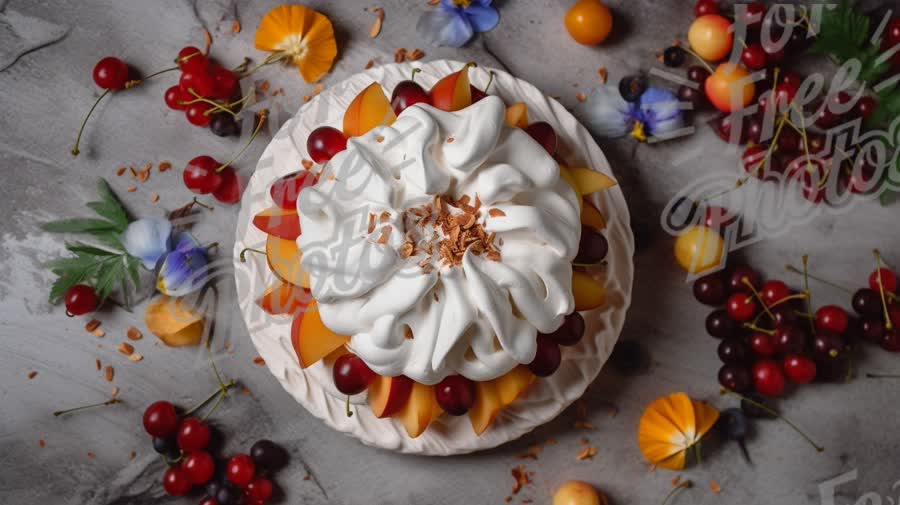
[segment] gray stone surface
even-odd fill
[[[96,59],[113,53],[146,73],[168,66],[179,48],[189,43],[203,45],[202,26],[214,35],[212,55],[229,65],[262,56],[251,47],[255,25],[274,1],[220,0],[14,0],[0,3],[0,208],[0,462],[0,503],[13,505],[197,503],[166,498],[158,482],[163,469],[139,423],[143,407],[160,398],[189,406],[212,390],[214,383],[203,351],[160,347],[151,335],[135,344],[146,360],[130,364],[115,349],[129,325],[142,326],[142,311],[107,310],[100,314],[107,336],[102,340],[84,333],[82,318],[71,319],[45,299],[51,277],[40,265],[62,252],[61,238],[38,232],[38,222],[80,212],[93,194],[96,176],[107,176],[136,216],[161,214],[191,200],[180,179],[180,168],[190,157],[207,153],[223,159],[241,145],[190,126],[181,115],[163,108],[162,93],[175,79],[169,75],[103,102],[87,129],[81,157],[68,155],[78,123],[98,93],[89,76]],[[442,459],[402,456],[372,449],[328,429],[293,402],[264,368],[251,363],[255,352],[235,311],[231,284],[221,283],[220,319],[213,348],[220,369],[246,386],[251,394],[233,394],[213,417],[225,436],[225,454],[247,449],[260,436],[277,440],[290,450],[293,462],[276,479],[285,494],[282,504],[501,504],[510,491],[512,466],[524,463],[536,476],[514,499],[549,504],[553,489],[567,479],[584,479],[605,490],[619,504],[658,503],[671,488],[671,472],[650,472],[636,445],[636,425],[643,406],[661,394],[681,390],[724,407],[734,403],[718,396],[716,345],[702,331],[706,309],[691,300],[689,287],[671,257],[672,239],[660,230],[658,217],[667,200],[689,180],[732,166],[737,156],[703,129],[692,137],[657,146],[634,146],[631,141],[601,142],[626,193],[639,231],[635,300],[622,338],[639,340],[652,352],[653,364],[645,375],[627,378],[606,369],[586,396],[587,412],[597,431],[574,430],[572,410],[521,440],[482,454]],[[755,465],[746,465],[733,445],[708,450],[703,465],[681,473],[699,484],[675,503],[821,503],[819,483],[852,470],[834,503],[852,503],[869,491],[896,503],[900,438],[897,434],[897,381],[856,379],[852,383],[803,387],[782,404],[783,411],[828,449],[818,455],[782,422],[761,423],[749,446]],[[428,59],[447,57],[503,67],[574,107],[576,92],[595,86],[597,66],[608,66],[612,79],[654,64],[652,52],[685,33],[691,14],[688,0],[611,1],[617,16],[613,40],[595,49],[573,44],[560,25],[567,0],[497,1],[503,14],[499,27],[461,50],[425,48],[413,29],[425,2],[383,1],[387,17],[382,35],[373,41],[366,36],[374,16],[359,1],[308,1],[333,19],[339,38],[340,56],[325,85],[362,69],[369,59],[390,62],[396,47],[424,47]],[[871,269],[870,249],[880,247],[891,261],[900,263],[900,236],[896,231],[897,208],[862,202],[838,216],[825,216],[744,250],[753,264],[772,276],[807,252],[816,270],[844,285],[860,286]],[[221,241],[223,251],[230,251],[236,208],[218,207],[199,221],[194,232],[204,242]],[[177,170],[153,176],[134,193],[124,193],[129,183],[114,176],[115,167],[163,160],[172,160]],[[293,110],[311,89],[291,70],[267,68],[259,76],[286,90],[286,110]],[[116,385],[124,404],[61,418],[51,417],[51,411],[106,399]],[[897,358],[879,350],[866,350],[859,371],[900,371]],[[515,454],[552,436],[560,442],[543,450],[538,461],[517,461]],[[593,461],[575,461],[583,436],[600,449]],[[819,285],[816,300],[847,303],[844,293]],[[247,175],[265,144],[259,141],[237,166]],[[94,367],[95,358],[117,369],[112,385]],[[705,484],[715,478],[723,494],[713,494]],[[233,35],[230,21],[237,16],[244,31]],[[618,416],[608,416],[608,404],[618,406]]]

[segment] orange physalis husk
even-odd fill
[[[305,81],[310,83],[317,81],[331,69],[337,54],[337,46],[331,21],[325,15],[300,5],[283,5],[273,9],[263,17],[255,36],[255,47],[260,50],[274,52],[268,61],[272,61],[280,58],[291,59],[298,68]]]
[[[671,470],[682,470],[685,466],[687,451],[698,443],[703,436],[712,428],[719,416],[719,412],[707,403],[690,399],[685,393],[675,393],[656,400],[650,404],[640,419],[638,431],[638,440],[641,451],[650,463],[656,466]]]

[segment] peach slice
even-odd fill
[[[584,201],[581,216],[581,223],[591,227],[598,231],[603,231],[606,227],[606,219],[600,211],[589,201]]]
[[[288,240],[296,240],[301,233],[299,217],[296,209],[292,210],[288,210],[277,207],[271,207],[255,215],[252,221],[256,227],[267,234],[272,235]]]
[[[413,381],[407,377],[402,375],[395,377],[390,377],[378,376],[368,388],[368,402],[373,411],[378,418],[383,418],[391,416],[399,411],[407,404],[413,389]]]
[[[301,266],[302,253],[297,245],[295,241],[283,239],[273,235],[269,235],[267,240],[266,249],[266,253],[269,266],[275,275],[284,282],[305,288],[309,288],[310,284],[309,275]]]
[[[292,314],[314,302],[313,297],[308,289],[279,281],[268,288],[260,298],[256,300],[257,305],[269,314],[274,315]]]
[[[359,137],[377,126],[386,126],[393,123],[396,117],[389,100],[379,84],[374,82],[357,95],[345,111],[343,122],[343,131],[346,137]]]
[[[578,201],[579,209],[580,214],[583,210],[584,204],[582,199],[581,194],[576,182],[568,168],[563,166],[559,167],[560,174],[560,178],[564,180],[572,189],[575,193]]]
[[[503,406],[507,406],[517,399],[531,384],[535,380],[535,375],[525,366],[520,365],[495,380],[498,389],[501,402]]]
[[[592,170],[588,168],[570,168],[568,169],[577,188],[581,195],[587,195],[599,191],[605,190],[617,185],[617,182],[610,177],[597,171]]]
[[[411,438],[415,438],[422,434],[431,422],[443,412],[437,403],[433,387],[414,382],[408,400],[405,404],[394,416],[400,419],[404,425],[408,434]]]
[[[311,366],[343,346],[350,341],[350,337],[337,334],[332,331],[322,322],[318,308],[313,303],[305,313],[301,313],[295,316],[291,330],[293,346],[302,369]]]
[[[449,74],[437,82],[430,90],[431,104],[438,109],[446,111],[458,111],[472,104],[472,98],[468,74],[468,69],[470,65],[467,64],[462,70]]]
[[[478,435],[482,434],[494,420],[503,407],[503,402],[501,396],[500,390],[495,380],[476,382],[476,398],[475,403],[468,413],[470,421],[474,431]]]
[[[506,125],[512,127],[525,128],[529,124],[527,109],[527,104],[520,102],[511,105],[506,109],[505,120]]]
[[[575,310],[580,311],[590,310],[602,306],[605,300],[605,286],[584,272],[577,271],[573,271],[572,286],[575,304]]]

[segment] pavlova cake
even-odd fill
[[[359,74],[316,97],[282,128],[262,157],[244,197],[235,252],[238,294],[251,337],[270,369],[304,406],[329,424],[374,445],[407,452],[451,454],[491,447],[516,437],[549,420],[580,395],[597,374],[618,336],[631,291],[633,249],[626,206],[602,155],[588,135],[562,107],[519,79],[460,63],[441,61],[418,66],[390,65]]]

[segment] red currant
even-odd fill
[[[177,437],[177,443],[180,449],[186,452],[198,451],[207,448],[211,435],[211,431],[209,425],[198,419],[191,417],[183,420],[178,428]]]
[[[718,14],[720,10],[718,3],[714,0],[698,0],[694,7],[694,11],[695,17],[698,17],[709,14]]]
[[[181,49],[178,54],[177,63],[180,69],[184,72],[205,72],[207,67],[208,60],[201,50],[192,46],[188,46]]]
[[[198,156],[189,161],[184,170],[183,175],[183,180],[185,185],[191,192],[199,194],[210,194],[222,185],[222,174],[216,170],[222,165],[210,156]]]
[[[116,90],[124,88],[128,80],[129,70],[127,65],[121,60],[115,57],[105,57],[96,64],[93,70],[93,81],[100,87],[105,89]]]
[[[435,386],[435,394],[437,402],[446,413],[455,416],[465,415],[474,404],[475,400],[476,390],[474,382],[460,375],[452,375],[447,377]]]
[[[391,99],[391,105],[395,113],[399,115],[402,111],[411,106],[418,103],[430,103],[430,98],[428,92],[423,89],[419,84],[411,80],[405,80],[397,84],[393,91]]]
[[[307,150],[311,158],[317,163],[324,163],[330,160],[334,155],[345,150],[347,140],[342,131],[332,127],[324,126],[317,128],[311,132],[307,140]]]
[[[816,375],[816,363],[811,359],[805,356],[799,355],[789,355],[784,358],[783,366],[785,375],[793,382],[797,384],[806,384],[813,381]]]
[[[343,355],[335,361],[332,372],[333,378],[335,385],[340,392],[347,395],[354,395],[362,392],[366,390],[374,379],[376,374],[372,371],[360,357],[352,353]]]
[[[234,204],[240,201],[241,196],[243,189],[243,182],[240,177],[232,166],[227,166],[219,173],[222,177],[222,184],[213,192],[213,196],[220,202],[226,204]]]
[[[212,456],[207,452],[202,450],[189,453],[185,458],[182,464],[182,468],[187,475],[191,483],[195,485],[201,485],[205,484],[211,480],[215,472],[215,462]]]
[[[163,474],[163,485],[166,493],[172,496],[183,496],[189,493],[192,487],[191,482],[186,472],[182,468],[175,466],[177,467],[171,467]]]
[[[270,187],[270,194],[276,205],[284,209],[290,209],[292,210],[297,208],[297,200],[299,193],[303,188],[311,186],[317,182],[317,178],[312,172],[306,171],[299,171],[280,178]]]
[[[779,280],[770,280],[763,283],[763,284],[760,290],[761,297],[766,305],[770,306],[775,304],[791,295],[791,290],[785,283]]]
[[[785,388],[785,379],[784,374],[779,364],[771,360],[762,360],[753,365],[752,372],[754,387],[757,392],[763,395],[771,397],[776,397],[781,395]]]
[[[830,332],[836,335],[842,335],[847,329],[849,322],[848,316],[845,310],[840,307],[833,305],[828,305],[820,308],[816,311],[815,327],[821,331]]]
[[[64,297],[64,302],[66,307],[67,313],[74,316],[86,314],[95,311],[99,303],[99,299],[96,292],[93,287],[83,284],[76,284],[67,290]]]
[[[883,267],[872,272],[869,277],[869,285],[872,290],[880,292],[882,286],[884,287],[884,291],[892,293],[897,292],[897,278],[894,272],[887,268]],[[879,281],[879,276],[880,278],[880,284]]]
[[[554,130],[551,125],[545,122],[536,122],[528,125],[524,130],[547,151],[550,155],[554,155],[558,149],[558,138]]]
[[[211,121],[211,115],[206,113],[212,109],[212,106],[207,103],[200,102],[189,104],[185,110],[185,115],[188,121],[195,126],[204,127],[208,126]]]
[[[246,486],[253,480],[256,470],[254,462],[249,455],[243,454],[239,454],[232,457],[228,462],[226,468],[226,475],[229,481],[242,488]]]
[[[760,43],[753,43],[744,48],[741,54],[741,61],[749,70],[760,70],[766,67],[767,63],[767,54]]]
[[[271,499],[273,492],[273,485],[271,481],[264,477],[256,477],[248,484],[245,491],[248,498],[252,501],[258,503],[264,503]]]
[[[745,322],[750,320],[759,312],[759,306],[752,294],[740,293],[735,293],[729,297],[726,303],[726,309],[730,318],[737,322]]]
[[[181,76],[179,82],[179,86],[186,92],[194,96],[191,91],[199,96],[208,98],[215,97],[216,93],[215,81],[212,75],[205,71],[185,71]]]
[[[765,358],[773,356],[776,352],[775,342],[773,337],[765,333],[757,332],[750,337],[750,346],[753,353],[759,357]]]
[[[154,437],[163,438],[167,438],[174,434],[178,426],[179,418],[174,407],[170,402],[164,401],[158,401],[148,406],[143,415],[143,424],[146,432]]]
[[[167,89],[164,96],[165,102],[170,109],[182,111],[187,108],[186,102],[190,101],[192,97],[181,89],[179,86],[175,85]]]

